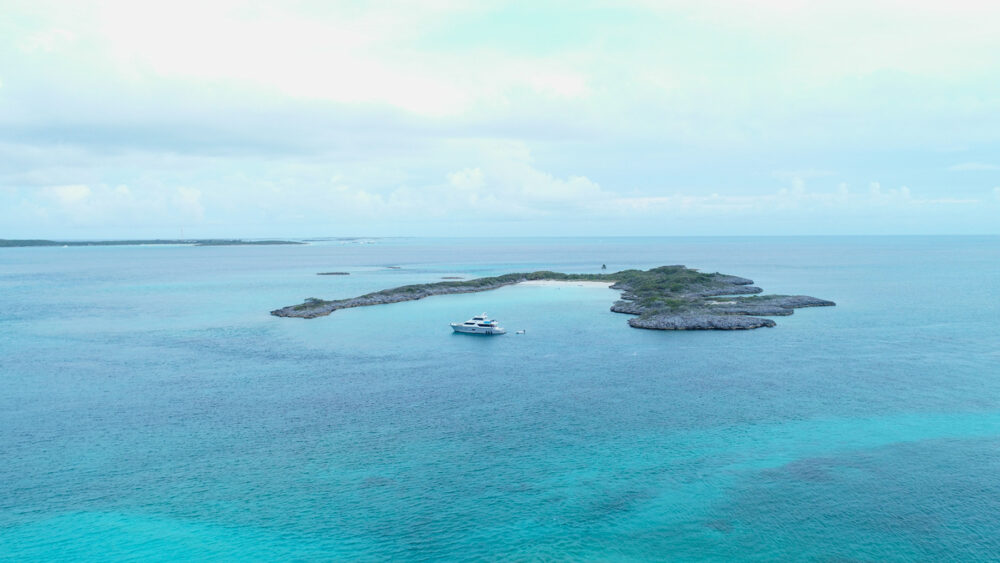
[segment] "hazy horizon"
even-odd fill
[[[969,234],[777,234],[729,235],[620,235],[608,234],[586,235],[524,235],[508,234],[492,236],[484,235],[457,236],[439,235],[321,235],[290,236],[284,235],[242,236],[237,235],[197,237],[188,236],[178,237],[145,237],[135,238],[113,237],[41,237],[8,239],[0,238],[0,240],[17,241],[39,240],[57,242],[104,242],[135,241],[139,242],[163,240],[168,241],[222,240],[259,241],[267,240],[297,242],[338,242],[417,239],[434,240],[556,240],[575,239],[579,240],[596,239],[691,239],[778,239],[782,238],[795,239],[839,239],[862,238],[886,239],[899,238],[998,238],[1000,234],[987,233]]]
[[[288,6],[251,2],[79,3],[16,0],[5,4],[0,51],[0,239],[290,238],[348,236],[988,235],[1000,233],[1000,34],[995,33],[1000,4],[957,2],[706,2],[478,3],[472,6],[446,1],[369,5],[307,1]]]

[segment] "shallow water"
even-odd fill
[[[1000,238],[996,237],[840,238],[480,239],[388,239],[371,245],[319,244],[296,247],[102,247],[2,249],[0,260],[0,559],[459,559],[985,559],[1000,553],[1000,487],[996,480],[1000,439]],[[274,318],[267,311],[311,297],[338,298],[405,284],[542,269],[572,272],[596,271],[604,262],[610,270],[678,264],[750,277],[770,293],[801,293],[837,301],[838,307],[800,310],[771,329],[740,332],[660,332],[629,329],[626,317],[607,310],[618,293],[605,288],[524,286],[345,311],[314,320]],[[512,334],[491,338],[453,335],[447,325],[484,310],[497,317]],[[315,276],[320,271],[349,271],[351,276]]]

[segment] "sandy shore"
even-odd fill
[[[537,286],[568,286],[591,287],[600,287],[607,288],[614,284],[611,282],[585,281],[570,281],[548,280],[532,280],[521,282],[516,285]]]

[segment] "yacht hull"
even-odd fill
[[[452,323],[451,326],[454,332],[468,334],[493,335],[501,335],[506,333],[505,329],[498,327],[465,326],[457,323]]]

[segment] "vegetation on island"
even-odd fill
[[[429,296],[484,291],[527,281],[593,281],[610,283],[612,289],[622,290],[621,299],[612,305],[611,310],[637,316],[628,322],[632,327],[668,330],[757,328],[763,326],[774,326],[774,322],[753,315],[791,315],[794,308],[817,306],[833,306],[833,302],[806,296],[758,295],[762,290],[749,279],[718,273],[704,273],[678,264],[645,270],[627,270],[606,274],[570,274],[548,271],[517,273],[467,280],[408,285],[374,292],[348,299],[326,300],[312,297],[299,304],[272,311],[274,316],[310,318],[327,315],[339,309],[392,303],[421,299]]]

